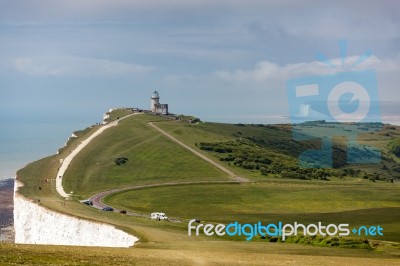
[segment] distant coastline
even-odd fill
[[[14,237],[14,233],[13,224],[14,224],[13,213],[14,208],[13,204],[14,182],[14,178],[10,178],[6,179],[0,179],[0,203],[1,201],[0,208],[0,242],[13,242]]]
[[[0,178],[0,188],[4,186],[8,186],[10,183],[10,182],[14,180],[14,177],[6,177],[4,178]]]
[[[0,203],[1,201],[0,208],[0,228],[6,227],[12,225],[13,223],[13,199],[14,183],[14,179],[12,178],[8,178],[10,179],[6,179],[0,180]]]

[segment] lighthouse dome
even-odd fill
[[[159,98],[159,94],[157,90],[153,92],[151,96],[151,98]]]

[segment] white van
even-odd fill
[[[168,220],[168,217],[164,214],[166,213],[155,212],[153,213],[151,213],[151,219],[158,220]]]

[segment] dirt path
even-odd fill
[[[116,126],[118,125],[119,121],[120,121],[134,115],[139,114],[137,113],[133,114],[131,114],[123,117],[119,119],[105,125],[101,127],[89,137],[78,145],[63,161],[59,170],[56,177],[56,189],[59,194],[63,197],[66,198],[70,196],[70,194],[66,193],[64,189],[62,184],[63,176],[74,157],[85,147],[96,137],[102,133],[102,132],[111,127]]]
[[[234,181],[241,182],[249,182],[249,180],[245,178],[237,176],[237,175],[230,170],[214,161],[203,154],[190,147],[174,137],[170,134],[156,126],[153,122],[149,122],[148,124],[160,132],[164,135],[172,140],[178,144],[209,163],[216,167],[230,176],[236,180]]]

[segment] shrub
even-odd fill
[[[388,148],[390,152],[391,152],[398,157],[400,157],[400,138],[396,138],[396,139],[391,140],[388,145]]]
[[[310,236],[299,235],[295,236],[290,236],[286,238],[285,243],[296,243],[315,246],[326,247],[354,248],[365,249],[371,249],[370,243],[367,239],[357,238],[349,238],[337,237],[333,236],[333,237],[326,236],[324,237],[320,235]],[[269,242],[272,242],[271,237],[269,237]],[[281,237],[277,240],[280,241]]]
[[[114,160],[115,164],[119,166],[125,164],[128,160],[128,158],[124,157],[118,157],[118,158]]]

